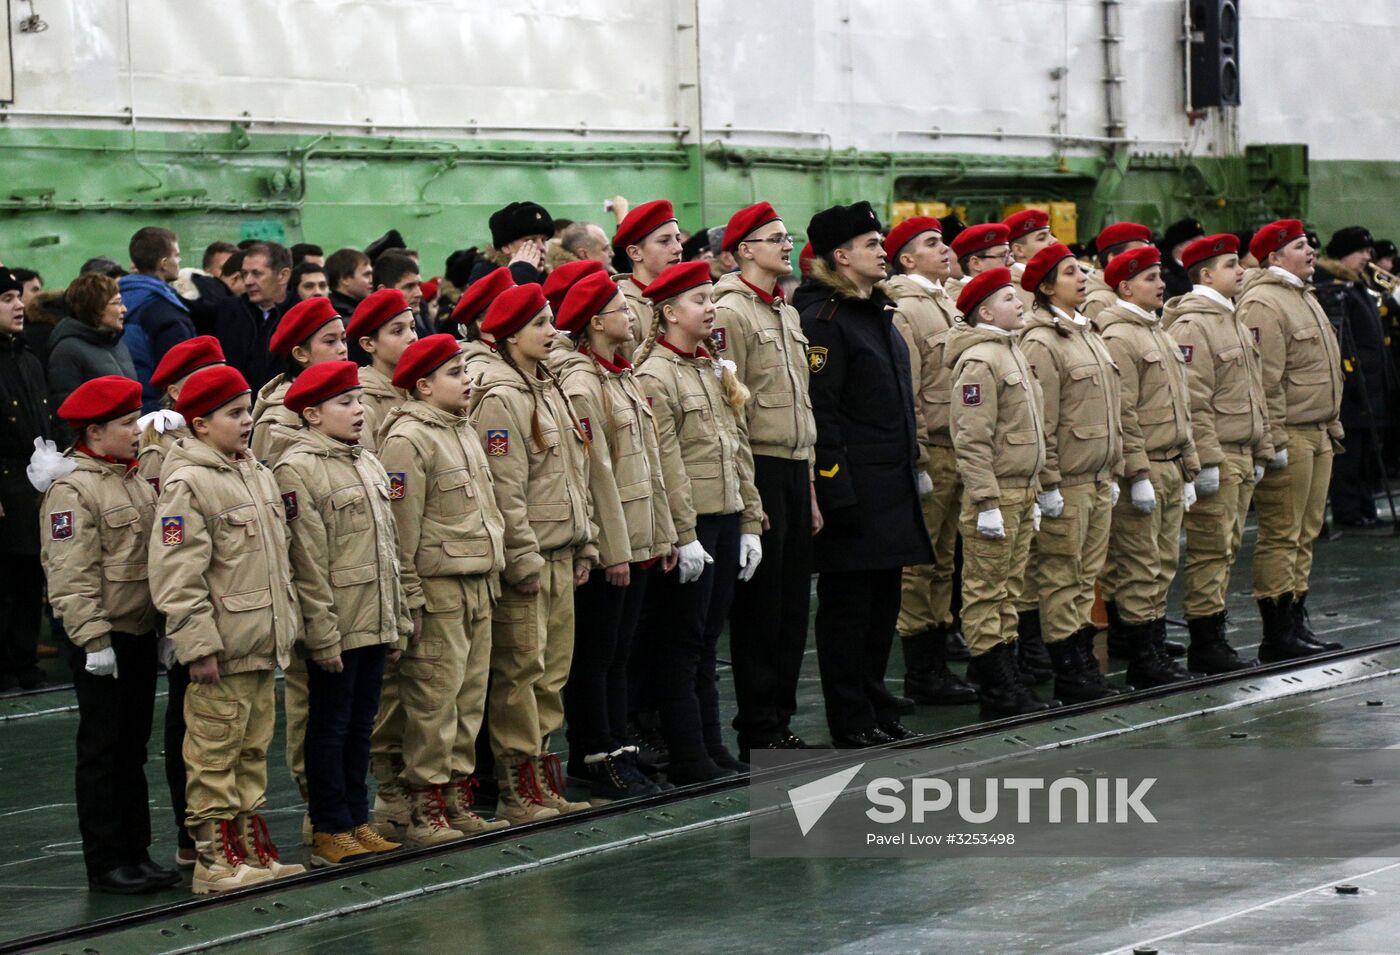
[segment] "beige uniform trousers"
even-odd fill
[[[1014,641],[1017,633],[1017,611],[1033,534],[1032,513],[1035,497],[1034,488],[1002,488],[999,503],[1006,536],[1002,539],[986,539],[976,529],[978,509],[965,493],[960,515],[960,532],[963,538],[964,553],[962,583],[963,601],[961,612],[962,629],[973,656],[984,654],[1001,644]]]
[[[574,548],[566,548],[549,556],[539,574],[540,591],[533,595],[523,594],[508,585],[504,587],[493,618],[489,712],[489,729],[500,776],[508,772],[507,758],[540,755],[547,746],[549,735],[563,726],[562,692],[572,661],[574,639],[573,572]]]
[[[400,699],[398,662],[386,662],[381,690],[381,699],[371,739],[371,774],[380,785],[391,783],[401,774],[403,766],[402,748],[404,729],[404,714]]]
[[[921,499],[923,514],[933,547],[934,563],[906,567],[903,572],[901,604],[897,627],[900,636],[916,636],[937,627],[950,626],[952,622],[951,609],[959,513],[963,488],[957,469],[956,456],[952,447],[930,446],[926,471],[932,480],[933,491]]]
[[[309,719],[309,686],[306,660],[294,651],[288,666],[284,670],[284,704],[286,719],[285,757],[287,767],[297,785],[303,802],[308,801],[308,789],[305,771],[304,749],[305,737]]]
[[[442,785],[470,774],[475,767],[475,745],[484,715],[492,646],[492,586],[489,574],[454,577],[429,577],[422,580],[425,603],[419,640],[405,651],[398,664],[398,687],[402,716],[402,782],[410,790]]]
[[[1131,479],[1122,480],[1120,499],[1112,514],[1107,565],[1101,580],[1101,590],[1105,600],[1114,602],[1123,622],[1135,625],[1145,624],[1166,617],[1168,592],[1177,570],[1183,514],[1183,496],[1184,477],[1181,464],[1178,459],[1170,461],[1149,461],[1150,478],[1155,494],[1155,507],[1149,515],[1141,512],[1131,504]]]
[[[275,679],[273,670],[257,670],[224,675],[217,684],[189,683],[184,700],[186,731],[182,751],[186,766],[186,827],[193,831],[200,823],[233,819],[239,814],[257,811],[265,802],[267,779],[267,751],[272,739],[276,716]]]
[[[1324,424],[1287,428],[1289,462],[1286,468],[1267,471],[1255,491],[1254,502],[1258,523],[1258,536],[1253,565],[1253,589],[1256,599],[1272,598],[1288,592],[1303,593],[1308,590],[1313,554],[1313,544],[1323,522],[1334,457],[1333,447]]]
[[[1224,446],[1225,457],[1220,466],[1220,488],[1216,495],[1202,496],[1183,519],[1186,532],[1186,552],[1183,573],[1185,616],[1190,620],[1224,612],[1231,566],[1239,552],[1245,521],[1254,489],[1253,461],[1248,449],[1240,446]]]
[[[1028,574],[1035,582],[1038,596],[1042,637],[1048,643],[1060,642],[1091,623],[1095,586],[1106,562],[1111,520],[1111,482],[1091,482],[1060,487],[1064,503],[1063,515],[1055,518],[1042,516],[1041,528],[1036,537],[1036,559]]]

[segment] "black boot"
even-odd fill
[[[1046,645],[1055,672],[1054,693],[1056,698],[1067,703],[1083,702],[1101,699],[1117,695],[1117,691],[1108,686],[1099,672],[1096,661],[1087,660],[1082,646],[1082,630],[1063,640]]]
[[[1188,619],[1190,642],[1187,655],[1187,665],[1189,670],[1195,673],[1212,674],[1232,672],[1251,668],[1258,664],[1253,661],[1244,661],[1225,639],[1226,625],[1226,613],[1223,611],[1208,617]]]
[[[1019,612],[1018,617],[1016,647],[1016,660],[1022,681],[1027,686],[1035,686],[1044,684],[1054,677],[1055,671],[1041,634],[1040,615],[1038,610]]]
[[[923,636],[902,638],[906,669],[903,692],[917,703],[927,705],[951,705],[977,702],[976,689],[948,669],[945,660],[947,637],[944,629],[937,628]]]
[[[1257,600],[1263,624],[1263,637],[1257,653],[1261,662],[1269,663],[1301,658],[1325,652],[1321,645],[1314,643],[1303,643],[1296,634],[1293,606],[1293,593],[1287,592],[1277,597]]]
[[[945,627],[946,633],[946,661],[970,661],[971,655],[963,633],[955,626]]]
[[[1177,683],[1189,679],[1189,673],[1172,660],[1163,646],[1166,622],[1164,617],[1146,624],[1122,624],[1126,638],[1134,650],[1126,671],[1126,682],[1134,688],[1141,689]]]
[[[1126,630],[1115,602],[1105,600],[1104,605],[1108,621],[1107,650],[1110,658],[1125,659],[1132,660],[1135,649],[1129,634]]]
[[[1103,696],[1117,696],[1121,691],[1108,683],[1106,676],[1100,666],[1095,651],[1094,645],[1098,629],[1090,623],[1080,629],[1071,639],[1075,641],[1085,672],[1089,675],[1090,679],[1100,690]]]
[[[986,720],[1046,711],[1051,705],[1034,699],[1022,684],[1015,657],[1015,648],[1009,644],[1001,644],[990,651],[973,657],[969,665],[969,676],[977,687],[980,704],[980,717]]]
[[[1343,649],[1343,644],[1335,641],[1320,640],[1309,626],[1309,617],[1306,608],[1307,590],[1294,595],[1292,610],[1294,633],[1300,642],[1306,645],[1315,645],[1326,651],[1333,651]]]

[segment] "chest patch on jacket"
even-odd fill
[[[162,544],[166,546],[182,545],[184,541],[184,516],[169,516],[161,518]]]
[[[286,521],[290,522],[295,520],[299,514],[297,495],[296,491],[289,491],[281,494],[281,497],[284,509]]]
[[[981,404],[980,384],[974,383],[962,385],[962,402],[964,406],[977,406]]]
[[[827,366],[828,352],[827,347],[817,346],[807,348],[807,354],[810,371],[815,374],[820,372]]]
[[[66,511],[54,512],[50,514],[51,539],[57,541],[72,539],[74,529],[73,514],[71,510]]]
[[[1191,363],[1193,355],[1193,346],[1188,344],[1182,344],[1179,346],[1183,358],[1186,363]]]
[[[492,456],[506,456],[509,452],[509,429],[492,429],[487,431],[487,453]]]
[[[406,483],[405,472],[387,472],[389,496],[389,500],[399,500],[404,499],[406,492]]]
[[[723,327],[715,327],[712,331],[712,335],[718,352],[727,350],[727,330]]]

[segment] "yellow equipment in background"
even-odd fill
[[[1052,234],[1058,241],[1070,246],[1077,242],[1077,204],[1071,201],[1048,201],[1046,202],[1030,202],[1010,204],[1003,207],[1001,211],[1003,220],[1016,212],[1031,209],[1036,209],[1047,212],[1050,217],[1050,227]]]

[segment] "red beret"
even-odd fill
[[[392,377],[393,386],[410,392],[418,380],[429,376],[437,369],[460,353],[461,344],[452,334],[438,333],[418,340],[407,347],[401,357]]]
[[[298,375],[285,395],[283,403],[286,408],[294,413],[299,414],[309,407],[361,386],[357,364],[349,361],[331,361],[317,364]]]
[[[460,298],[452,313],[452,320],[464,326],[485,310],[498,295],[515,284],[509,268],[502,266],[487,274],[469,285]]]
[[[668,222],[677,221],[671,202],[664,200],[655,200],[643,204],[630,211],[619,225],[613,239],[613,245],[619,248],[638,243],[648,235]]]
[[[440,277],[435,276],[420,283],[420,290],[422,295],[425,300],[432,300],[437,298],[440,284]]]
[[[1101,230],[1095,240],[1095,250],[1101,253],[1113,246],[1133,241],[1151,242],[1152,234],[1149,228],[1141,224],[1129,222],[1119,222],[1108,225]]]
[[[507,289],[495,298],[480,326],[481,333],[492,335],[499,341],[514,334],[522,328],[542,310],[547,308],[548,304],[541,287],[533,282]]]
[[[952,244],[955,257],[961,259],[971,254],[999,245],[1008,244],[1010,233],[1008,227],[1000,223],[992,223],[971,226],[963,230],[954,240]]]
[[[544,294],[552,309],[558,314],[569,290],[586,276],[596,272],[607,273],[605,267],[596,260],[584,259],[563,264],[550,271],[543,285]]]
[[[151,377],[151,388],[163,393],[167,386],[201,368],[226,361],[220,342],[214,336],[202,335],[184,341],[170,348],[162,358]]]
[[[57,415],[63,421],[73,423],[103,423],[141,409],[141,384],[135,380],[117,375],[108,375],[86,381],[71,393],[58,408]]]
[[[905,220],[893,228],[885,239],[884,246],[887,255],[891,260],[895,258],[901,249],[913,239],[925,232],[932,231],[942,234],[943,225],[937,218],[925,216],[916,216]]]
[[[1184,268],[1189,268],[1198,263],[1216,256],[1238,253],[1240,240],[1232,234],[1225,233],[1205,236],[1191,242],[1182,252],[1182,263]]]
[[[327,297],[318,296],[300,301],[283,315],[269,342],[269,351],[274,354],[289,355],[293,347],[307,340],[322,326],[341,317]]]
[[[1050,218],[1047,212],[1037,209],[1026,209],[1013,214],[1006,219],[1003,224],[1009,229],[1009,241],[1015,241],[1040,230],[1049,228]]]
[[[605,271],[599,271],[585,277],[574,284],[565,297],[557,315],[556,328],[572,334],[582,328],[606,306],[619,293],[617,285]]]
[[[809,240],[804,246],[799,254],[799,270],[802,275],[806,276],[810,274],[811,267],[811,263],[815,255],[812,245]]]
[[[763,201],[740,210],[733,215],[728,223],[722,239],[722,250],[731,252],[745,239],[760,227],[781,218],[768,201]]]
[[[1305,235],[1305,228],[1302,220],[1292,219],[1284,219],[1272,222],[1257,231],[1250,243],[1250,252],[1262,265],[1265,261],[1268,255],[1279,250],[1292,241]]]
[[[1002,267],[982,272],[967,282],[958,296],[957,309],[967,316],[988,297],[1001,288],[1013,284],[1012,274],[1008,268]]]
[[[1149,245],[1118,254],[1112,258],[1104,271],[1104,281],[1116,294],[1120,283],[1135,277],[1152,266],[1160,264],[1162,254],[1155,246]]]
[[[206,416],[239,396],[249,393],[251,389],[241,373],[231,365],[218,365],[199,370],[190,376],[183,387],[174,409],[189,422],[194,418]]]
[[[1038,251],[1027,263],[1021,277],[1021,286],[1025,291],[1032,292],[1044,281],[1065,258],[1074,258],[1073,252],[1066,245],[1056,242]]]
[[[372,293],[360,302],[353,312],[346,330],[347,340],[356,341],[361,337],[372,335],[391,319],[404,312],[411,312],[411,308],[404,294],[396,288],[383,288]]]
[[[650,284],[643,291],[644,296],[654,302],[664,301],[700,285],[714,282],[708,262],[702,261],[680,262],[669,266]]]

